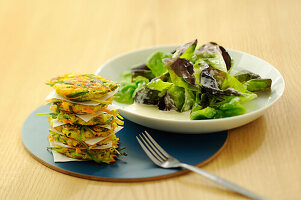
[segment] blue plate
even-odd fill
[[[150,133],[157,142],[172,155],[176,157],[181,161],[193,165],[198,165],[205,164],[215,156],[223,147],[227,140],[228,132],[224,131],[215,133],[205,134],[177,134],[150,129],[134,123],[125,119],[125,126],[117,135],[120,139],[120,147],[127,147],[123,151],[127,153],[127,156],[121,156],[115,163],[109,164],[98,164],[92,161],[56,163],[53,160],[52,153],[46,149],[49,145],[48,138],[48,130],[50,126],[47,121],[48,116],[40,116],[35,114],[40,113],[45,113],[49,112],[48,106],[41,106],[30,115],[26,120],[22,128],[22,140],[27,150],[38,160],[45,165],[55,170],[70,175],[95,180],[123,182],[128,182],[154,180],[179,175],[188,171],[180,169],[163,169],[158,167],[148,158],[139,145],[135,137],[138,134],[146,130]]]

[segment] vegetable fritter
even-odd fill
[[[118,143],[118,139],[117,139],[115,134],[113,134],[107,137],[106,139],[99,142],[93,145],[90,145],[79,139],[74,139],[54,132],[50,130],[49,133],[49,139],[52,141],[56,141],[62,143],[71,147],[75,147],[86,148],[91,149],[91,148],[107,144],[107,143],[112,142],[112,145],[117,147]]]
[[[102,125],[86,126],[77,125],[65,124],[60,126],[54,127],[53,128],[53,123],[51,117],[49,121],[52,128],[66,136],[69,137],[76,139],[80,138],[81,140],[85,140],[85,138],[101,137],[105,137],[111,134],[115,129],[118,126],[116,122],[114,122],[107,127],[103,127]]]
[[[116,148],[112,147],[113,148],[103,149],[89,149],[91,150],[86,149],[74,148],[63,147],[59,145],[54,145],[54,147],[50,147],[48,148],[57,152],[65,155],[68,157],[77,159],[88,160],[92,160],[98,163],[104,162],[102,163],[110,163],[115,162],[117,155],[121,155],[120,154]]]
[[[107,113],[103,113],[93,118],[88,121],[85,121],[79,117],[75,114],[71,114],[65,113],[61,111],[62,112],[56,113],[52,113],[51,116],[52,119],[57,119],[61,122],[69,124],[84,125],[92,126],[93,125],[108,125],[115,121],[113,120],[118,120],[117,115],[116,117],[112,115]]]
[[[51,86],[55,89],[58,94],[68,99],[75,101],[79,101],[79,102],[92,100],[100,98],[107,94],[107,93],[115,91],[118,87],[118,84],[110,80],[106,79],[102,77],[91,74],[65,74],[67,75],[57,77],[50,80],[47,84]]]
[[[95,114],[99,111],[104,111],[107,107],[110,103],[111,104],[114,98],[115,97],[111,97],[105,101],[103,101],[103,103],[94,106],[90,105],[75,104],[71,102],[63,100],[57,99],[52,99],[48,101],[49,104],[53,104],[50,106],[50,110],[54,111],[55,113],[57,110],[61,110],[68,113],[79,114]]]

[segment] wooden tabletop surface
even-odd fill
[[[191,173],[178,177],[157,181],[138,183],[115,183],[85,180],[60,173],[46,167],[31,157],[22,144],[21,135],[21,128],[24,121],[31,112],[42,104],[51,89],[43,83],[56,75],[74,72],[94,73],[99,66],[107,60],[121,53],[139,48],[167,44],[181,44],[197,38],[200,43],[215,41],[227,48],[240,50],[257,56],[269,62],[279,70],[285,79],[286,89],[281,99],[269,109],[262,117],[247,125],[230,131],[228,144],[217,158],[202,168],[235,182],[270,199],[301,199],[301,105],[301,69],[301,0],[226,0],[199,1],[195,0],[180,1],[154,0],[103,1],[99,0],[79,1],[4,1],[0,2],[0,65],[1,69],[0,100],[0,148],[0,199],[130,199],[173,199],[178,200],[187,199],[246,199],[238,195],[220,189],[196,174]]]

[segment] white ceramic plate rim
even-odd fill
[[[280,92],[278,96],[272,101],[268,104],[260,108],[242,115],[224,118],[217,119],[195,120],[184,120],[164,119],[148,116],[143,115],[138,113],[131,112],[127,110],[120,108],[120,110],[126,113],[130,113],[133,115],[143,118],[147,119],[158,120],[166,122],[174,122],[181,123],[198,124],[205,123],[207,124],[221,122],[225,122],[234,120],[238,120],[261,112],[267,109],[280,99],[283,93],[285,88],[285,82],[282,75],[281,74],[275,67],[266,61],[260,58],[255,56],[238,50],[228,49],[227,50],[242,54],[244,54],[254,58],[262,61],[269,65],[278,73],[281,78],[283,85],[282,91],[278,91]],[[155,46],[137,49],[126,52],[112,58],[107,61],[103,64],[97,69],[96,74],[101,74],[102,69],[113,61],[120,58],[136,52],[148,50],[152,49],[167,48],[175,48],[181,45],[161,45],[159,46]],[[124,105],[128,105],[126,104],[121,104]]]

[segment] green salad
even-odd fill
[[[221,46],[213,42],[208,43],[198,47],[196,39],[177,48],[172,53],[158,52],[153,53],[149,56],[144,64],[134,67],[130,70],[122,73],[119,79],[120,89],[116,95],[115,101],[125,104],[131,104],[135,103],[140,104],[156,105],[159,110],[166,111],[175,110],[179,112],[183,112],[190,111],[190,119],[195,120],[224,118],[244,114],[246,110],[242,103],[255,99],[257,96],[256,92],[271,90],[272,79],[263,79],[258,75],[248,71],[242,71],[232,76],[230,72],[234,62],[227,51]]]

